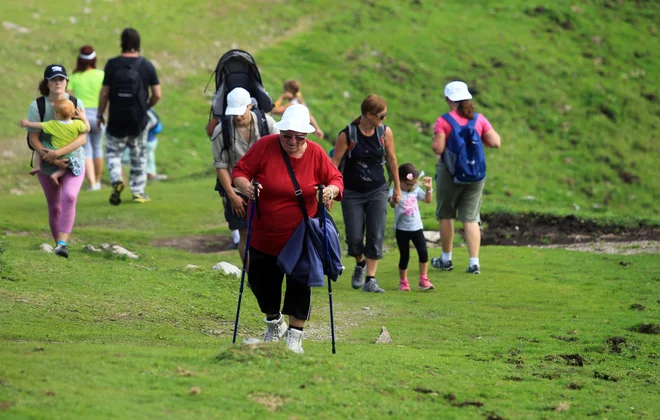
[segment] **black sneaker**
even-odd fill
[[[435,268],[440,269],[444,271],[449,271],[453,270],[453,264],[451,260],[446,262],[441,259],[441,257],[435,257],[437,258],[432,258],[431,263],[431,265]]]
[[[123,182],[121,181],[117,181],[112,184],[112,192],[110,196],[109,201],[111,205],[117,205],[121,204],[121,193],[125,187]]]
[[[55,248],[55,254],[62,257],[67,258],[69,257],[69,251],[67,246],[62,244],[58,244]]]
[[[469,266],[466,270],[466,273],[473,274],[480,274],[480,269],[479,265],[471,265],[473,266]]]

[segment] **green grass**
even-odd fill
[[[50,241],[43,225],[45,210],[41,196],[5,197],[0,226],[4,251],[0,272],[0,416],[23,417],[154,417],[159,416],[244,418],[275,414],[278,419],[299,416],[325,418],[395,416],[466,418],[496,414],[505,418],[554,417],[562,414],[552,410],[567,407],[570,417],[593,415],[658,417],[658,336],[633,331],[639,324],[660,324],[657,299],[660,292],[660,267],[654,255],[612,256],[529,248],[483,247],[481,257],[484,274],[472,277],[462,272],[468,256],[465,247],[455,249],[455,272],[430,272],[436,291],[398,293],[397,251],[389,252],[379,268],[379,281],[388,293],[371,296],[349,288],[350,271],[334,285],[334,295],[338,354],[330,355],[327,295],[325,289],[316,289],[304,356],[286,353],[281,347],[249,348],[230,345],[239,279],[221,276],[209,268],[222,259],[238,264],[237,253],[199,254],[148,245],[156,239],[193,235],[226,236],[226,229],[217,227],[220,214],[216,199],[192,181],[152,186],[153,202],[148,205],[123,204],[115,209],[105,205],[106,193],[82,193],[70,260],[39,252],[38,243]],[[261,336],[263,325],[255,299],[246,288],[238,337]],[[84,244],[120,243],[138,254],[141,260],[118,259],[81,251]],[[390,345],[373,345],[382,324],[387,327],[395,341]],[[585,360],[584,366],[569,366],[560,356],[577,354]],[[621,353],[613,353],[607,339],[622,336]],[[175,196],[190,206],[177,206],[166,198]],[[479,403],[483,406],[455,406],[466,401]],[[410,279],[415,279],[416,269],[412,263]],[[185,269],[186,264],[198,265],[200,269]]]
[[[327,291],[317,289],[303,357],[274,346],[252,348],[230,345],[239,281],[209,270],[221,259],[239,265],[238,253],[200,254],[152,245],[157,240],[198,236],[217,240],[228,234],[214,187],[209,143],[203,132],[211,94],[202,90],[218,57],[233,45],[255,52],[267,89],[276,96],[284,79],[299,78],[309,105],[330,137],[357,115],[362,98],[373,91],[387,99],[400,162],[411,161],[432,175],[435,159],[429,150],[433,122],[445,109],[441,88],[455,77],[468,81],[476,103],[503,136],[503,149],[488,152],[489,176],[483,211],[571,213],[605,222],[660,222],[657,171],[658,88],[657,19],[659,8],[656,2],[562,1],[533,4],[521,1],[444,2],[250,1],[219,5],[212,2],[6,2],[0,6],[4,21],[30,28],[29,34],[3,29],[0,145],[0,313],[0,418],[238,418],[271,416],[277,418],[439,418],[557,418],[562,417],[655,418],[660,417],[658,336],[635,331],[641,324],[659,326],[660,266],[657,255],[613,256],[533,248],[483,247],[481,276],[466,276],[467,249],[455,248],[455,272],[430,272],[436,291],[398,293],[397,250],[388,251],[377,273],[386,295],[368,295],[350,289],[349,272],[334,287],[338,354],[330,354]],[[158,108],[164,122],[157,164],[172,180],[150,186],[151,204],[107,206],[107,191],[80,194],[68,261],[39,251],[39,243],[49,242],[45,203],[36,181],[25,174],[28,157],[17,122],[24,115],[44,66],[53,60],[72,66],[77,47],[89,42],[98,48],[101,62],[118,52],[118,29],[131,25],[141,31],[145,55],[157,63],[165,96]],[[250,291],[245,289],[238,339],[262,335],[262,316]],[[141,256],[135,261],[82,252],[84,244],[118,243]],[[389,345],[373,345],[381,326],[386,326],[395,341]],[[435,228],[434,205],[422,206],[426,227]],[[583,357],[584,366],[568,365],[561,354]],[[607,339],[623,337],[619,354]],[[343,232],[340,211],[334,211]]]

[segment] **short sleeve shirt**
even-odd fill
[[[53,107],[47,97],[45,103],[45,112],[43,121],[41,121],[36,100],[31,103],[28,113],[27,120],[33,122],[44,122],[54,120],[54,112]],[[48,149],[54,149],[52,142],[52,136],[38,129],[26,128],[28,132],[39,132],[39,139],[43,146]],[[43,161],[41,167],[41,171],[45,174],[50,175],[58,169],[47,162]],[[84,151],[83,147],[81,147],[72,152],[72,154],[77,157],[84,158]],[[76,108],[84,111],[84,103],[77,97],[77,104]],[[66,95],[67,99],[70,95]]]
[[[59,149],[69,144],[78,137],[79,134],[85,133],[87,129],[85,125],[81,120],[76,119],[74,120],[70,120],[66,122],[55,120],[53,120],[42,123],[42,131],[48,134],[51,134],[51,142],[54,148]]]
[[[74,96],[84,101],[88,109],[89,108],[98,108],[99,96],[103,83],[104,77],[104,73],[102,70],[94,69],[90,69],[85,71],[71,74],[68,86],[68,89],[73,92]]]
[[[394,229],[404,231],[413,232],[423,229],[423,225],[419,209],[418,201],[424,200],[426,193],[418,186],[411,192],[405,191],[401,191],[401,200],[395,208]],[[390,189],[389,196],[393,196],[393,189]]]

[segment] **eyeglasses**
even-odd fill
[[[289,133],[281,133],[281,137],[287,141],[295,138],[295,140],[299,142],[303,141],[307,139],[307,135],[296,135]]]
[[[387,113],[381,114],[373,114],[373,113],[371,114],[377,117],[381,120],[383,120],[387,117]]]

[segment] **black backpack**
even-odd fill
[[[273,107],[273,102],[263,85],[259,70],[254,59],[248,52],[236,48],[225,53],[218,61],[216,68],[211,77],[215,76],[215,92],[210,112],[216,119],[220,120],[226,109],[226,97],[229,92],[237,87],[241,87],[245,89],[249,92],[251,97],[257,101],[257,106],[252,108],[258,108],[266,113],[271,111]]]
[[[144,120],[147,113],[147,100],[142,78],[140,74],[139,69],[144,61],[144,57],[138,57],[133,63],[122,65],[114,74],[111,82],[109,99],[110,99],[109,119],[115,123],[122,125],[132,125],[139,126]]]
[[[45,117],[46,98],[43,96],[41,96],[36,99],[36,102],[40,118],[40,122],[43,122]],[[28,148],[33,151],[31,160],[30,165],[32,168],[33,162],[34,150],[29,141],[29,131],[26,136],[26,140]],[[69,94],[69,99],[73,104],[77,110],[77,99],[73,96]]]

